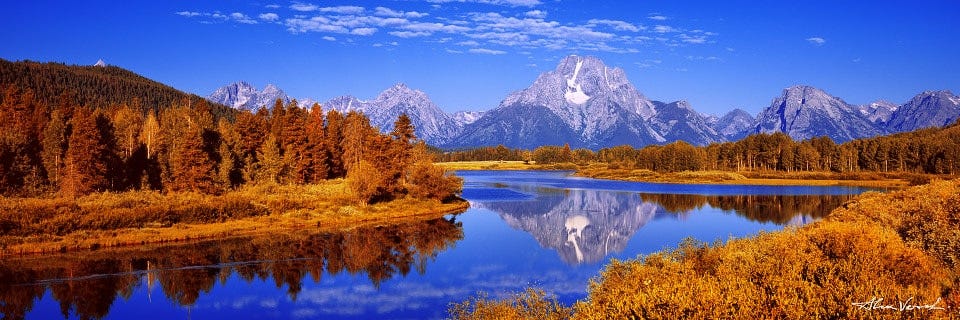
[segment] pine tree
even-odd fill
[[[204,193],[216,193],[218,189],[215,182],[215,175],[216,163],[205,150],[203,135],[205,130],[195,123],[187,127],[181,136],[174,140],[170,161],[173,178],[172,191],[190,191]]]
[[[63,171],[65,156],[68,144],[67,144],[70,134],[70,129],[67,122],[68,121],[59,110],[54,110],[51,114],[51,118],[43,132],[42,147],[43,148],[42,155],[44,166],[48,175],[48,180],[52,186],[59,186]]]
[[[257,154],[258,160],[258,166],[255,177],[257,183],[266,184],[278,183],[285,170],[283,159],[279,143],[275,137],[271,135],[267,139],[263,144]]]
[[[97,126],[96,117],[92,110],[84,108],[76,108],[72,122],[72,129],[69,139],[65,162],[65,172],[61,189],[63,195],[70,197],[82,196],[91,192],[106,189],[109,183],[107,176],[109,169],[103,160],[109,148],[101,143],[100,133]]]
[[[307,123],[306,131],[307,141],[307,149],[311,157],[309,163],[312,175],[309,180],[314,182],[327,179],[329,170],[328,165],[328,151],[326,146],[325,125],[323,110],[319,104],[314,104],[311,109]]]
[[[330,110],[327,114],[327,123],[324,136],[325,140],[324,147],[325,145],[328,164],[328,178],[343,178],[346,174],[346,170],[344,165],[343,150],[342,146],[343,142],[343,127],[344,119],[342,114],[336,110]]]
[[[289,169],[286,173],[286,180],[295,183],[302,184],[307,182],[313,175],[310,163],[312,159],[308,145],[308,141],[306,132],[307,122],[307,115],[304,110],[294,105],[295,101],[291,101],[285,112],[281,140],[281,144],[284,151],[284,166]]]

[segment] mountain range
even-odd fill
[[[391,130],[393,123],[400,114],[407,113],[415,127],[417,136],[430,144],[447,149],[457,149],[501,145],[513,148],[533,148],[544,145],[569,145],[573,148],[597,149],[627,144],[636,147],[682,141],[695,145],[737,140],[749,134],[783,132],[798,140],[827,136],[837,142],[951,124],[960,117],[960,99],[949,91],[924,91],[900,106],[883,100],[864,105],[852,105],[815,87],[800,85],[787,88],[755,117],[740,109],[735,109],[720,117],[699,113],[686,101],[663,102],[650,100],[633,86],[622,69],[605,65],[599,58],[572,55],[563,58],[555,69],[541,74],[529,87],[511,93],[494,109],[483,112],[445,113],[431,101],[426,93],[398,84],[380,93],[375,99],[367,101],[351,96],[341,96],[321,104],[325,110],[361,111],[370,117],[372,123],[385,131]],[[246,110],[273,104],[277,98],[287,103],[292,99],[272,84],[259,91],[245,82],[237,82],[217,90],[208,97],[210,101]],[[315,100],[303,99],[299,105],[309,107]]]

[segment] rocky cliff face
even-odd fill
[[[412,89],[401,83],[385,90],[378,95],[376,99],[369,101],[363,101],[351,96],[343,96],[332,99],[321,105],[327,110],[335,109],[341,112],[358,111],[362,112],[370,118],[371,124],[386,132],[393,130],[393,124],[401,114],[407,114],[415,128],[417,137],[433,145],[442,145],[460,132],[463,127],[448,114],[439,109],[424,92]]]
[[[540,75],[530,87],[513,93],[506,97],[497,108],[485,114],[483,118],[466,126],[461,135],[451,141],[448,147],[459,147],[503,144],[509,147],[529,148],[547,144],[561,144],[568,143],[575,148],[582,147],[596,149],[624,144],[640,147],[650,144],[659,144],[679,140],[701,145],[724,140],[706,123],[708,118],[696,112],[685,102],[662,103],[650,101],[630,83],[622,69],[608,67],[601,60],[594,57],[568,56],[559,63],[556,69]],[[552,136],[536,136],[535,134],[551,132]]]
[[[926,91],[914,97],[906,103],[898,107],[885,124],[887,132],[897,132],[910,131],[930,127],[940,127],[954,123],[960,116],[960,99],[949,91],[944,90],[942,91]]]
[[[821,90],[810,86],[794,86],[784,90],[781,96],[774,99],[770,106],[759,114],[754,133],[764,133],[783,132],[798,140],[827,136],[838,142],[843,142],[859,138],[876,136],[885,132],[867,119],[856,107],[848,104],[839,98],[832,96]]]
[[[206,99],[213,102],[218,103],[238,109],[255,111],[261,107],[272,108],[278,98],[285,104],[292,100],[284,92],[272,84],[268,84],[263,90],[259,91],[247,82],[240,81],[220,88],[209,95]]]

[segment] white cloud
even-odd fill
[[[820,37],[811,37],[806,39],[804,39],[814,45],[819,46],[823,45],[826,41],[826,40]]]
[[[598,17],[583,20],[547,19],[548,13],[540,8],[513,9],[502,11],[451,13],[443,10],[429,13],[399,10],[383,6],[366,7],[350,5],[324,7],[315,3],[295,1],[285,5],[286,12],[272,11],[250,17],[240,12],[224,13],[217,11],[211,13],[184,11],[175,13],[187,17],[205,17],[200,22],[210,23],[227,22],[246,23],[271,22],[263,25],[281,24],[291,33],[318,33],[324,40],[348,42],[368,41],[355,36],[370,36],[380,32],[394,37],[407,38],[418,38],[442,49],[484,54],[505,54],[538,49],[564,51],[592,51],[618,53],[635,53],[653,46],[676,47],[690,45],[715,44],[716,33],[693,28],[671,19],[670,25],[659,24],[648,28],[639,23],[648,19],[661,21],[669,19],[656,12],[634,18],[640,20],[617,20]],[[473,3],[517,7],[535,7],[544,0],[425,0],[435,4],[452,3]],[[381,38],[367,43],[377,42],[386,45]]]
[[[177,12],[174,14],[180,15],[186,17],[193,17],[201,15],[199,12],[185,11],[179,11],[181,12]]]
[[[623,21],[616,20],[598,19],[592,19],[588,21],[588,25],[594,25],[592,26],[601,25],[606,25],[614,28],[615,30],[637,32],[641,30],[641,28],[633,24]]]
[[[402,17],[404,13],[383,7],[376,7],[374,10],[374,15],[390,17]]]
[[[279,20],[279,16],[275,13],[263,13],[258,16],[261,20],[268,21],[275,21]]]
[[[478,54],[501,55],[506,53],[505,51],[488,49],[484,48],[472,48],[474,49],[469,49],[468,52]]]
[[[327,13],[348,14],[359,14],[364,12],[366,10],[362,7],[356,6],[336,6],[334,7],[327,7],[319,8],[318,11]]]
[[[707,42],[707,40],[706,35],[693,35],[693,36],[685,34],[682,34],[678,37],[680,37],[681,41],[685,43],[696,44],[703,44]]]
[[[266,5],[265,7],[271,9],[277,9],[281,7],[280,5],[274,4],[268,4],[270,5]]]
[[[547,14],[547,12],[540,10],[534,10],[530,11],[526,11],[525,16],[532,18],[537,18],[542,19],[546,18]]]
[[[447,49],[445,50],[447,53],[458,54],[462,54],[463,52],[463,51]]]
[[[657,25],[654,27],[654,31],[658,33],[666,33],[675,32],[678,31],[674,28],[669,26],[661,25]]]
[[[440,32],[456,33],[470,31],[471,29],[467,27],[452,25],[446,25],[441,23],[437,23],[415,22],[416,23],[411,23],[401,26],[402,29],[414,31],[429,32],[429,33]]]
[[[375,28],[365,27],[363,28],[356,28],[350,31],[350,34],[357,35],[368,36],[373,34],[378,30]]]
[[[336,41],[336,38],[331,36],[325,36],[321,38],[324,40],[331,41]]]
[[[308,12],[317,10],[319,8],[317,5],[304,3],[296,2],[294,4],[290,5],[290,9],[297,11],[304,12]]]
[[[383,7],[376,7],[374,10],[374,15],[378,16],[387,17],[400,18],[402,17],[416,19],[425,17],[429,15],[428,13],[424,13],[413,11],[406,11],[408,12],[394,10],[389,8]]]
[[[249,24],[255,24],[258,22],[257,21],[242,13],[236,12],[230,14],[230,18],[240,23]]]
[[[536,6],[542,3],[538,0],[427,0],[428,2],[435,3],[449,3],[453,2],[462,3],[475,3],[495,5],[517,7],[531,7]]]
[[[407,38],[422,37],[429,36],[433,33],[421,31],[390,31],[392,32],[387,32],[391,35],[403,38]]]

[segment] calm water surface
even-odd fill
[[[8,318],[52,319],[61,318],[159,319],[260,318],[443,318],[450,302],[461,301],[482,291],[496,298],[534,286],[557,295],[566,304],[585,297],[587,284],[611,258],[625,259],[675,246],[688,237],[710,242],[811,222],[866,189],[854,187],[679,185],[625,182],[569,177],[569,172],[477,171],[459,173],[465,180],[464,196],[473,206],[463,214],[430,221],[395,226],[362,228],[345,233],[303,233],[265,238],[246,238],[118,250],[111,250],[0,261],[0,311]]]

